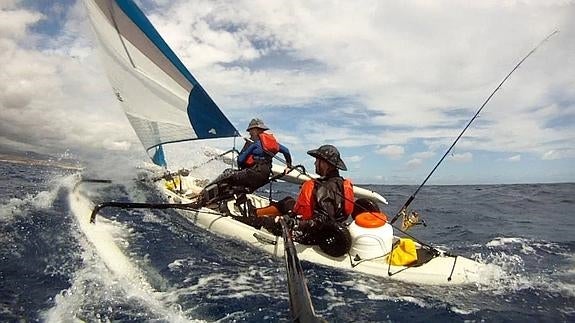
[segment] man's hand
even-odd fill
[[[287,165],[283,172],[284,176],[285,175],[292,171],[294,167],[291,165]]]

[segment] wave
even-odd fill
[[[29,305],[28,311],[37,311],[30,317],[49,322],[70,320],[99,321],[125,320],[130,321],[253,321],[289,319],[287,291],[283,261],[248,248],[245,244],[211,234],[178,217],[176,212],[145,210],[108,210],[96,226],[106,234],[101,240],[112,242],[121,253],[118,261],[105,246],[103,254],[92,244],[80,225],[87,224],[87,214],[81,215],[79,220],[65,201],[77,177],[41,173],[37,177],[50,176],[39,185],[34,183],[14,197],[7,194],[0,196],[7,202],[0,206],[0,222],[3,226],[3,249],[13,267],[26,269],[26,275],[14,273],[10,280],[16,278],[23,286],[32,286],[25,279],[32,274],[34,282],[42,282],[41,290],[32,288],[30,293],[39,305]],[[434,206],[427,211],[439,212],[439,217],[429,216],[428,229],[416,228],[413,232],[448,249],[490,265],[481,282],[467,286],[420,286],[303,263],[316,312],[329,320],[354,321],[390,320],[401,321],[410,318],[417,321],[474,320],[499,321],[511,314],[511,320],[522,320],[528,317],[543,321],[570,321],[575,313],[570,305],[575,299],[575,243],[571,238],[549,239],[552,228],[540,227],[538,217],[547,206],[541,205],[526,215],[505,203],[502,207],[497,200],[466,203],[454,211],[451,191],[457,191],[459,201],[474,188],[451,188],[446,193],[438,189],[433,191]],[[154,190],[131,177],[114,177],[114,184],[86,189],[87,196],[94,202],[110,200],[159,201],[162,197]],[[468,226],[461,224],[483,216],[489,203],[494,205],[487,213],[499,222],[481,221]],[[10,305],[21,297],[14,288],[1,294]],[[115,271],[109,262],[130,264],[134,270]],[[3,318],[19,317],[18,303],[7,309],[14,313]],[[508,187],[496,187],[497,191],[513,196]],[[506,231],[520,232],[514,236],[493,233]],[[564,218],[561,229],[568,230],[569,218]],[[285,186],[274,184],[273,193]],[[550,205],[555,206],[557,199],[550,197]],[[48,250],[33,250],[43,244]],[[489,193],[489,189],[481,189],[480,193]],[[530,221],[519,223],[513,219]]]

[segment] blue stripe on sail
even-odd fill
[[[161,145],[157,146],[154,154],[152,158],[153,163],[160,166],[165,167],[167,166],[167,163],[165,159],[165,155],[163,149]]]
[[[238,134],[237,130],[231,124],[222,112],[218,109],[212,100],[202,87],[198,85],[192,89],[189,97],[187,110],[190,122],[194,130],[199,138],[208,138],[227,137],[234,136]]]
[[[225,116],[214,102],[166,43],[144,14],[132,0],[116,0],[116,2],[121,9],[142,31],[178,70],[193,86],[189,96],[187,110],[189,119],[198,139],[235,136],[238,132]]]

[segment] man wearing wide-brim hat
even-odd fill
[[[260,118],[255,118],[251,120],[246,130],[247,131],[249,132],[252,129],[260,129],[264,131],[269,129]]]
[[[275,156],[279,152],[284,156],[287,169],[292,169],[292,158],[288,148],[278,142],[273,135],[267,131],[269,129],[260,118],[254,118],[250,122],[246,130],[250,135],[249,139],[246,138],[246,142],[237,159],[239,170],[227,170],[206,187],[206,189],[216,188],[214,191],[220,192],[224,191],[229,192],[230,188],[236,190],[243,192],[252,192],[264,185],[268,182],[271,174],[272,162]],[[201,203],[204,205],[219,198],[217,194],[206,199],[205,189],[198,200],[205,200]]]
[[[331,256],[338,257],[348,252],[351,247],[351,236],[343,224],[353,211],[354,205],[353,187],[351,181],[343,178],[339,175],[339,170],[348,170],[338,151],[333,145],[323,145],[306,153],[315,158],[315,171],[321,178],[307,180],[302,186],[296,202],[291,196],[275,203],[268,207],[254,210],[257,217],[267,217],[261,223],[272,232],[279,233],[277,226],[269,217],[292,212],[300,220],[294,230],[294,239],[298,242],[310,245],[319,245],[322,251]]]

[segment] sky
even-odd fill
[[[575,0],[517,1],[361,1],[267,0],[255,1],[137,0],[138,4],[162,36],[239,131],[243,131],[252,117],[262,118],[281,142],[291,150],[295,162],[313,170],[313,159],[305,152],[326,143],[338,147],[349,170],[342,174],[357,183],[388,184],[421,184],[488,96],[520,60],[552,31],[560,30],[520,66],[493,97],[429,180],[428,184],[466,184],[575,182]],[[144,161],[147,156],[114,97],[98,55],[82,1],[2,0],[0,4],[0,150],[28,150],[62,156],[71,156],[88,162],[121,157]],[[219,144],[232,148],[233,141],[228,140]],[[201,162],[190,157],[190,164]]]

